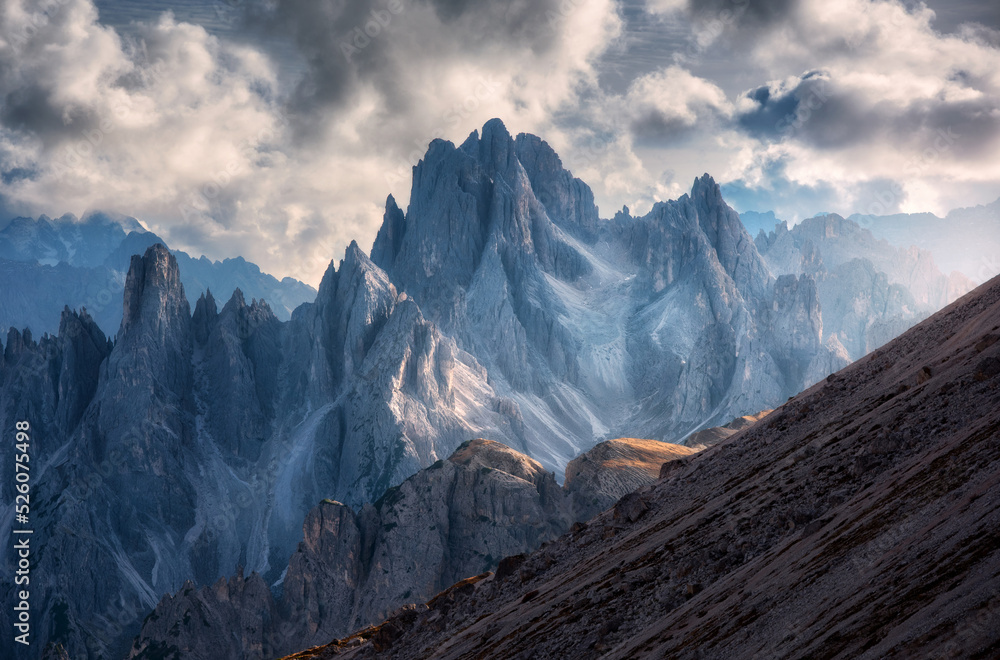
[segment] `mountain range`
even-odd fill
[[[936,264],[946,275],[961,274],[978,284],[990,279],[1000,272],[1000,199],[989,204],[950,210],[943,218],[932,213],[898,213],[885,215],[856,213],[849,216],[848,220],[871,233],[873,238],[887,241],[891,246],[905,250],[915,248],[933,254]],[[749,233],[756,238],[762,231],[765,235],[778,230],[778,225],[786,224],[775,216],[774,212],[745,211],[739,215]]]
[[[31,420],[34,539],[46,551],[38,555],[33,606],[49,627],[37,631],[36,648],[59,643],[73,658],[124,657],[143,620],[165,595],[217,584],[221,576],[245,598],[307,604],[310,598],[280,600],[283,590],[311,588],[309,580],[290,581],[304,528],[327,525],[327,513],[367,545],[396,520],[376,505],[395,502],[386,492],[440,462],[457,488],[486,486],[507,477],[460,477],[455,452],[473,437],[496,441],[533,463],[519,478],[540,494],[521,493],[543,512],[557,473],[576,489],[567,465],[602,441],[625,437],[683,443],[688,436],[776,406],[846,365],[964,291],[919,255],[908,261],[846,219],[824,240],[796,229],[753,240],[708,174],[696,180],[690,193],[635,218],[625,211],[601,220],[590,188],[566,171],[552,148],[533,135],[511,136],[497,119],[459,145],[436,139],[416,167],[406,213],[390,198],[370,255],[351,243],[340,263],[331,263],[312,302],[298,305],[283,322],[267,302],[236,289],[221,308],[184,258],[157,242],[130,256],[122,285],[122,318],[113,339],[89,311],[64,308],[56,335],[9,330],[0,364],[0,417],[5,428]],[[441,562],[436,580],[414,582],[423,590],[439,587],[471,567],[487,570],[512,546],[501,544],[466,563]],[[313,633],[335,631],[385,613],[386,606],[358,605],[335,615],[317,614]],[[590,488],[554,499],[576,511],[589,500],[589,514],[612,501]],[[550,511],[546,531],[524,535],[521,551],[581,517]],[[360,577],[349,585],[354,599],[377,572],[367,555],[343,566]],[[76,259],[84,252],[47,239],[15,245],[51,245],[50,259]],[[0,535],[9,549],[13,506],[4,508]],[[4,482],[3,501],[12,502],[13,482]],[[10,454],[1,454],[0,470],[12,470]],[[122,241],[114,254],[130,253],[134,243]],[[473,527],[472,545],[487,526]]]
[[[1000,199],[989,204],[952,210],[942,218],[930,213],[902,213],[887,215],[854,214],[850,219],[871,230],[876,237],[885,239],[897,245],[912,246],[933,251],[936,261],[945,273],[959,270],[977,282],[988,280],[1000,272]]]
[[[751,427],[698,454],[664,464],[659,480],[622,498],[612,508],[531,554],[503,559],[497,569],[458,582],[425,603],[402,608],[385,621],[286,660],[341,658],[514,658],[543,657],[662,658],[994,658],[1000,651],[1000,500],[996,497],[1000,468],[1000,276],[870,355],[808,389]]]
[[[129,658],[146,659],[175,656],[192,660],[219,658],[273,658],[377,622],[407,603],[422,601],[467,576],[495,568],[501,557],[520,555],[558,537],[637,488],[655,482],[663,462],[695,454],[694,450],[663,442],[621,439],[602,443],[568,464],[564,488],[534,460],[497,442],[479,439],[463,443],[451,456],[424,469],[358,511],[336,501],[324,500],[305,517],[302,540],[283,574],[280,597],[275,599],[260,576],[238,574],[199,589],[189,582],[175,594],[165,597],[145,620]]]
[[[9,328],[30,328],[35,336],[57,333],[60,312],[64,307],[75,309],[85,308],[105,334],[114,331],[121,323],[121,300],[131,255],[142,253],[151,245],[165,242],[155,234],[146,230],[136,218],[103,212],[89,212],[79,219],[69,214],[53,219],[43,215],[37,218],[16,217],[0,230],[0,268],[5,286],[0,292],[0,332],[5,334]],[[218,262],[203,257],[195,259],[181,251],[172,251],[180,266],[182,283],[190,294],[189,303],[193,306],[199,294],[209,289],[227,300],[237,288],[248,298],[266,300],[279,320],[288,320],[296,307],[315,298],[315,289],[292,278],[276,279],[240,257]]]

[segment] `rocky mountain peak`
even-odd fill
[[[706,172],[700,177],[695,178],[692,187],[691,197],[695,199],[703,198],[712,200],[717,202],[722,200],[721,189],[720,187],[711,175]]]
[[[404,213],[398,206],[391,193],[386,200],[383,222],[376,237],[372,250],[371,259],[374,263],[384,269],[390,268],[402,244],[403,236],[406,230]]]
[[[233,293],[230,299],[227,303],[224,308],[238,309],[245,308],[247,305],[242,291],[240,288],[236,288]]]
[[[210,289],[201,294],[196,304],[192,320],[192,324],[196,340],[200,344],[204,344],[216,323],[218,316],[218,311],[217,304]]]
[[[500,119],[495,118],[487,122],[483,127],[482,136],[479,142],[479,162],[492,174],[503,174],[509,171],[514,165],[516,161],[516,155],[514,147],[514,140]]]
[[[351,272],[361,270],[371,270],[372,263],[369,258],[360,248],[356,241],[352,240],[345,252],[345,258],[341,261],[340,272],[346,271]]]
[[[14,332],[7,344],[18,365],[0,364],[0,387],[56,422],[44,435],[73,443],[70,478],[100,472],[104,487],[49,516],[53,535],[46,547],[74,548],[73,553],[48,553],[41,570],[61,579],[96,565],[68,596],[75,651],[114,611],[121,594],[144,607],[191,576],[213,607],[231,607],[232,618],[212,618],[219,610],[201,610],[220,625],[202,657],[259,657],[244,643],[265,627],[242,616],[271,607],[265,583],[236,602],[212,600],[210,584],[240,562],[273,584],[296,544],[307,507],[329,496],[353,506],[323,505],[316,528],[330,543],[308,530],[282,585],[291,630],[270,625],[275,644],[327,638],[491,567],[565,531],[582,511],[595,511],[656,474],[658,444],[616,440],[567,471],[568,495],[554,481],[570,459],[608,437],[627,436],[679,441],[698,429],[778,404],[840,366],[824,338],[829,323],[820,280],[799,269],[777,283],[710,176],[696,180],[689,195],[635,218],[625,209],[611,220],[599,220],[590,189],[564,169],[555,151],[534,135],[511,138],[500,122],[491,122],[459,147],[436,140],[414,172],[413,192],[405,215],[391,196],[370,259],[353,242],[327,271],[315,303],[303,305],[287,325],[277,322],[252,285],[259,272],[240,259],[227,260],[225,287],[205,277],[211,262],[167,253],[162,245],[141,246],[143,257],[126,258],[125,317],[117,342],[106,358],[83,314],[65,317],[66,333],[76,332],[79,348]],[[884,298],[869,297],[889,285],[853,264],[835,301],[848,311],[867,295],[872,303],[840,328],[843,348]],[[205,632],[197,611],[188,627],[150,618],[150,636],[179,640]],[[183,290],[205,291],[207,282],[226,304],[220,313],[212,292],[191,300],[193,320]],[[197,608],[184,593],[170,611],[182,621]],[[604,479],[594,466],[624,466],[622,476]],[[493,442],[468,438],[492,438],[530,454],[531,459]],[[177,268],[197,275],[182,287]],[[18,408],[4,404],[8,429]],[[792,244],[798,265],[809,250]],[[390,488],[380,507],[365,505]],[[78,558],[56,566],[53,556]],[[66,489],[53,485],[50,502]]]
[[[24,329],[23,333],[16,328],[11,327],[8,332],[4,350],[5,360],[12,363],[23,350],[32,345],[31,338],[31,331],[27,328]]]
[[[253,298],[248,305],[241,289],[236,288],[230,299],[223,308],[219,315],[223,318],[233,317],[239,323],[248,323],[252,326],[258,326],[265,323],[277,322],[277,318],[265,300]],[[240,329],[240,337],[247,338],[250,328]]]
[[[574,177],[564,168],[560,158],[548,143],[534,135],[522,133],[516,137],[516,154],[530,182],[533,193],[545,209],[550,219],[562,229],[586,243],[592,243],[596,240],[600,224],[599,214],[592,191],[584,182]]]
[[[176,259],[162,243],[157,243],[146,250],[142,258],[135,254],[132,258],[126,280],[124,295],[124,309],[119,338],[123,337],[141,318],[147,321],[155,320],[160,323],[170,323],[190,319],[190,307],[185,295]]]
[[[720,263],[733,280],[744,296],[753,296],[762,291],[769,278],[767,270],[738,214],[726,204],[722,196],[720,187],[710,175],[706,173],[693,182],[691,198],[698,212],[699,224],[715,251]]]
[[[475,468],[487,468],[501,471],[524,480],[537,484],[547,474],[541,464],[526,455],[516,451],[499,442],[483,439],[475,439],[461,444],[448,460],[457,465]]]

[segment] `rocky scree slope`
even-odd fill
[[[414,658],[643,657],[702,658],[800,657],[818,658],[996,657],[1000,650],[1000,461],[1000,281],[998,277],[862,360],[809,389],[752,427],[698,454],[664,465],[660,481],[621,500],[613,509],[528,556],[503,560],[497,571],[459,582],[424,605],[401,611],[382,624],[290,658]]]
[[[246,579],[242,573],[199,589],[189,582],[176,594],[164,598],[145,621],[128,657],[146,659],[176,656],[190,660],[224,658],[271,658],[381,620],[406,603],[422,602],[457,580],[496,568],[500,558],[533,550],[591,516],[596,503],[613,502],[626,492],[654,482],[664,461],[695,453],[686,447],[653,441],[625,439],[604,442],[569,464],[565,489],[534,460],[499,443],[480,439],[464,443],[446,460],[439,461],[386,492],[374,505],[366,504],[358,511],[329,499],[312,509],[303,526],[304,537],[284,574],[280,598],[273,597],[257,573]]]

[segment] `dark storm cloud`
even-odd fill
[[[466,40],[469,46],[484,38],[491,41],[497,40],[521,46],[527,46],[536,52],[543,52],[553,46],[556,25],[565,14],[576,9],[573,0],[539,0],[528,2],[517,0],[502,0],[491,2],[467,0],[414,0],[430,4],[445,25],[463,24],[467,34],[476,38]]]
[[[745,96],[756,104],[752,110],[741,113],[737,118],[737,122],[745,131],[757,137],[769,138],[780,132],[780,127],[786,122],[788,117],[794,117],[799,101],[797,95],[791,92],[782,93],[778,90],[772,90],[770,85],[764,85],[746,93]]]
[[[515,0],[485,3],[465,0],[281,0],[269,5],[249,5],[247,16],[247,29],[260,34],[281,35],[289,38],[307,65],[307,70],[287,104],[288,114],[293,117],[301,135],[309,136],[323,121],[323,113],[349,102],[361,82],[366,82],[379,91],[391,112],[413,111],[403,68],[409,59],[398,50],[417,43],[421,52],[412,53],[415,58],[433,57],[435,53],[476,53],[487,47],[499,44],[509,46],[512,51],[528,48],[537,53],[552,48],[555,38],[552,21],[558,21],[562,12],[556,0],[526,3]],[[415,13],[428,7],[432,8],[437,24],[415,19]]]
[[[24,180],[29,180],[34,178],[39,174],[36,168],[27,168],[17,167],[6,171],[0,172],[0,180],[4,184],[9,185]]]
[[[79,137],[80,133],[93,128],[97,121],[93,114],[82,108],[66,109],[52,100],[50,90],[36,82],[15,87],[0,100],[0,123],[5,127],[31,134],[41,139],[47,145],[55,144],[69,137]]]
[[[738,125],[749,134],[760,139],[773,142],[792,139],[820,148],[831,149],[842,148],[870,139],[884,123],[884,118],[877,113],[865,113],[862,109],[867,100],[837,86],[826,72],[812,71],[800,77],[791,87],[777,82],[761,86],[746,93],[745,98],[752,102],[752,108],[739,113],[736,120]]]
[[[650,107],[638,113],[630,123],[629,128],[633,141],[646,147],[661,148],[677,147],[689,143],[703,132],[712,130],[723,120],[719,107],[709,103],[693,101],[688,107],[694,112],[693,116],[682,116],[654,107]]]
[[[735,15],[745,27],[767,28],[784,22],[794,15],[800,0],[687,0],[687,11],[696,20],[712,20]]]
[[[1000,29],[1000,3],[990,0],[926,0],[926,4],[935,11],[936,17],[932,24],[934,28],[942,32],[954,32],[960,25],[972,22],[978,23],[994,29]]]
[[[736,119],[737,125],[750,135],[769,142],[792,140],[823,150],[838,150],[879,139],[887,140],[899,146],[907,145],[921,149],[934,149],[953,158],[979,158],[990,149],[994,149],[1000,136],[1000,117],[990,96],[982,95],[971,99],[951,100],[942,95],[929,99],[914,99],[904,104],[872,99],[870,95],[840,85],[824,72],[809,72],[791,86],[775,83],[759,87],[744,94],[753,106],[739,113]],[[968,82],[968,78],[957,74],[954,80]]]
[[[7,22],[6,12],[0,11],[0,126],[34,136],[49,148],[70,136],[79,137],[81,133],[94,128],[100,121],[84,107],[69,107],[53,98],[57,87],[55,81],[61,72],[48,70],[35,71],[32,76],[25,76],[21,70],[25,63],[45,58],[47,45],[36,37],[41,32],[65,25],[68,19],[61,4],[51,1],[31,6],[29,23],[24,27]],[[19,50],[18,56],[13,56],[13,49]]]
[[[280,0],[272,5],[248,5],[248,29],[270,36],[277,34],[289,38],[307,64],[306,76],[299,83],[288,107],[294,111],[307,113],[317,106],[335,106],[347,100],[356,81],[356,70],[372,60],[377,61],[379,51],[385,47],[385,39],[374,40],[364,33],[365,24],[376,3],[366,0]],[[397,18],[397,13],[389,13],[390,18]],[[385,29],[381,24],[377,24],[380,32]],[[383,5],[377,9],[387,11]]]
[[[668,115],[654,109],[633,120],[630,125],[630,130],[634,140],[646,146],[659,147],[665,147],[676,146],[694,134],[694,127],[691,122],[682,118]]]
[[[938,152],[938,158],[946,154],[952,158],[978,160],[995,152],[1000,142],[1000,113],[993,97],[981,97],[961,101],[921,100],[911,103],[905,112],[889,114],[881,118],[886,125],[891,136],[898,141],[909,141],[925,151],[922,155],[929,159],[931,150]]]

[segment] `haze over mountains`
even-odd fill
[[[681,443],[688,435],[778,405],[936,310],[970,286],[944,276],[923,256],[879,242],[847,220],[818,219],[816,235],[798,227],[753,241],[708,174],[696,180],[690,193],[634,218],[627,209],[601,220],[587,184],[572,177],[546,142],[532,135],[513,136],[495,119],[458,146],[436,139],[415,169],[409,207],[404,214],[391,197],[370,256],[353,243],[339,264],[331,263],[313,301],[300,305],[283,322],[268,303],[236,290],[222,307],[206,292],[196,263],[155,244],[130,257],[122,285],[122,318],[113,342],[88,312],[64,310],[56,336],[8,332],[0,365],[0,416],[6,428],[27,417],[35,429],[32,459],[35,537],[48,550],[39,556],[33,608],[52,624],[35,642],[61,642],[73,657],[124,656],[143,619],[165,593],[210,584],[243,568],[251,591],[278,584],[302,537],[302,523],[324,497],[361,512],[402,481],[448,457],[472,437],[497,441],[537,462],[532,483],[555,481],[570,461],[603,440],[626,436]],[[80,252],[44,232],[59,223],[23,221],[14,227],[31,239],[13,245],[73,261]],[[212,277],[249,264],[229,262],[206,270]],[[132,253],[128,235],[105,261]],[[5,508],[2,534],[6,544],[13,509]],[[462,572],[445,562],[442,577]],[[7,454],[0,456],[0,471],[11,468]],[[113,244],[99,231],[94,244]],[[250,279],[266,289],[266,276]]]
[[[943,218],[930,213],[903,213],[880,215],[853,213],[847,219],[870,233],[874,239],[883,239],[894,247],[906,249],[915,247],[933,255],[936,266],[945,274],[950,276],[957,272],[978,284],[1000,273],[1000,199],[990,204],[952,210]],[[775,231],[783,222],[772,212],[747,211],[739,214],[750,235],[757,237],[762,232],[766,235]],[[840,216],[825,213],[818,216]]]
[[[952,210],[943,219],[929,213],[898,214],[879,216],[854,214],[849,218],[870,229],[876,237],[885,239],[897,245],[913,245],[922,249],[933,251],[937,264],[946,273],[956,270],[964,273],[977,282],[988,280],[1000,271],[1000,198],[994,203]]]
[[[290,656],[289,660],[340,658],[519,658],[523,657],[872,659],[879,658],[995,658],[1000,652],[1000,500],[996,497],[1000,476],[1000,277],[994,280],[857,363],[819,383],[746,430],[697,455],[664,464],[659,482],[623,498],[611,509],[532,554],[506,559],[496,571],[465,579],[424,604],[401,609],[384,623],[327,645]]]
[[[43,216],[36,218],[15,217],[0,232],[0,269],[5,285],[0,292],[0,331],[5,332],[11,327],[31,329],[35,336],[58,332],[60,311],[66,306],[76,310],[84,306],[105,333],[116,331],[121,321],[121,298],[131,255],[143,253],[147,247],[164,241],[144,227],[133,217],[91,211],[78,220],[70,214],[54,219]],[[214,262],[204,257],[193,259],[184,252],[173,251],[181,268],[181,277],[193,306],[199,295],[208,289],[227,300],[238,287],[248,299],[266,299],[279,320],[288,320],[296,307],[315,298],[315,289],[288,277],[279,281],[240,257]]]

